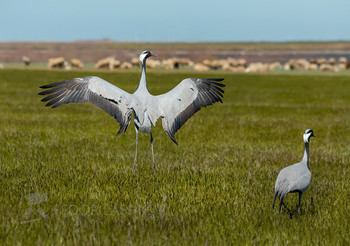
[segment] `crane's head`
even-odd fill
[[[310,129],[306,129],[303,135],[304,142],[307,143],[309,142],[311,137],[315,137],[314,133],[313,135],[313,130]]]
[[[148,57],[152,56],[156,56],[154,55],[150,52],[150,51],[146,50],[144,51],[140,54],[139,58],[142,64],[143,63],[144,63]]]

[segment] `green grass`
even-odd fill
[[[138,171],[135,177],[131,174],[135,148],[135,133],[131,124],[125,136],[115,138],[119,126],[110,116],[91,104],[77,104],[65,105],[53,110],[45,108],[38,95],[40,85],[80,76],[91,75],[90,72],[33,70],[1,70],[0,75],[0,168],[0,186],[2,190],[0,198],[0,244],[46,244],[90,245],[97,244],[163,245],[204,244],[214,245],[235,244],[302,244],[349,245],[350,189],[349,179],[350,171],[349,157],[350,153],[350,76],[298,75],[246,75],[149,72],[147,78],[150,91],[154,94],[165,93],[185,77],[224,77],[226,82],[224,102],[199,111],[175,134],[180,146],[175,145],[164,132],[159,121],[153,131],[156,163],[159,171],[155,176],[152,170],[149,134],[141,134],[138,155]],[[317,137],[311,140],[310,151],[311,184],[303,197],[301,214],[296,213],[292,220],[286,210],[279,214],[277,208],[272,209],[274,183],[280,169],[301,160],[303,152],[302,134],[306,128],[312,128]],[[94,72],[94,74],[112,82],[129,92],[133,92],[139,80],[139,72]],[[30,206],[25,196],[31,193],[47,193],[47,201]],[[295,211],[298,199],[297,193],[286,196],[286,204]],[[30,207],[34,210],[25,218],[25,213]],[[40,207],[45,214],[45,219],[37,211]]]

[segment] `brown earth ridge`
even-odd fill
[[[140,52],[147,49],[158,55],[157,59],[178,58],[188,58],[195,62],[201,62],[205,59],[225,59],[229,57],[246,59],[248,63],[253,62],[271,62],[278,61],[282,63],[294,58],[303,58],[307,59],[324,57],[327,58],[331,57],[338,58],[342,56],[350,60],[350,42],[297,42],[275,43],[172,43],[132,43],[96,41],[59,42],[4,42],[0,43],[0,63],[22,62],[22,57],[27,56],[35,63],[46,63],[50,57],[63,57],[68,60],[73,58],[77,58],[87,63],[95,63],[100,59],[110,56],[112,56],[121,61],[129,61],[133,58],[138,56]]]

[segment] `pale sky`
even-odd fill
[[[159,0],[98,0],[94,1],[84,0],[2,0],[0,4],[0,42],[11,41],[60,41],[95,40],[109,38],[115,41],[148,42],[172,42],[183,41],[188,42],[225,41],[350,41],[350,0],[242,0],[238,1],[228,0],[179,0],[175,1]]]

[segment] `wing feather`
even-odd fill
[[[160,104],[163,128],[173,142],[177,144],[177,142],[174,135],[189,118],[203,107],[211,105],[217,102],[222,102],[224,90],[220,88],[226,86],[220,82],[224,79],[213,78],[215,79],[205,79],[189,78],[183,80],[181,83],[168,93],[157,96]]]
[[[63,104],[74,103],[80,103],[89,102],[97,106],[102,109],[117,120],[120,125],[120,128],[117,134],[118,135],[126,131],[131,119],[132,108],[130,107],[131,103],[131,99],[132,95],[98,77],[90,76],[82,78],[76,78],[45,85],[39,88],[46,89],[38,94],[40,95],[48,95],[40,101],[49,102],[44,106],[51,106],[55,108]]]

